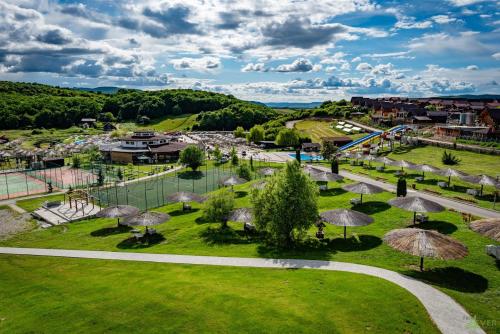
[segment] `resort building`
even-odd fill
[[[120,139],[120,143],[106,144],[100,146],[100,150],[105,160],[110,162],[123,163],[152,163],[170,161],[178,159],[181,151],[188,145],[187,143],[175,141],[173,137],[164,135],[159,135],[152,131],[147,130],[145,131],[135,131],[132,135]]]

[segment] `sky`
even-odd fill
[[[232,94],[241,99],[268,102],[303,102],[333,100],[355,96],[409,96],[416,97],[463,94],[500,94],[500,0],[423,0],[415,1],[337,0],[182,0],[125,0],[121,1],[105,0],[76,1],[68,0],[0,0],[0,80],[34,82],[71,87],[115,86],[150,90],[174,88],[189,88]]]

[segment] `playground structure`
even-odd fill
[[[354,150],[360,147],[364,147],[364,145],[372,143],[379,139],[386,139],[389,135],[393,135],[405,131],[409,127],[405,125],[398,125],[386,131],[377,131],[370,133],[367,135],[352,142],[340,147],[337,151],[349,151]]]

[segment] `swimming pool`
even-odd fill
[[[323,157],[320,155],[314,155],[306,153],[300,152],[301,161],[319,161],[323,160]],[[296,158],[296,154],[294,153],[290,153],[289,156],[294,159]]]

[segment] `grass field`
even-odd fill
[[[0,271],[3,275],[0,290],[0,332],[9,333],[134,333],[319,333],[438,333],[421,304],[405,290],[384,280],[357,274],[308,270],[293,270],[196,266],[92,260],[10,256],[0,256]]]
[[[369,214],[375,219],[375,223],[365,227],[348,229],[348,239],[344,242],[341,228],[328,225],[325,230],[327,239],[321,243],[314,238],[315,228],[311,228],[306,239],[294,249],[285,251],[268,246],[258,235],[248,237],[242,230],[242,224],[229,222],[230,229],[221,229],[219,224],[206,222],[202,217],[201,207],[198,203],[193,205],[194,210],[186,213],[182,212],[179,204],[173,204],[162,207],[156,210],[169,213],[172,217],[170,221],[155,228],[165,237],[149,245],[135,244],[127,230],[115,228],[116,222],[112,219],[94,219],[22,234],[0,243],[3,246],[122,251],[224,256],[295,258],[320,259],[359,263],[390,269],[412,276],[434,285],[454,298],[479,320],[495,320],[500,312],[500,276],[498,272],[499,264],[493,259],[485,254],[485,246],[493,242],[471,231],[458,213],[447,211],[440,213],[430,214],[430,222],[421,225],[422,228],[435,229],[465,243],[469,249],[469,255],[464,259],[445,262],[431,259],[426,260],[426,271],[421,274],[418,270],[418,258],[399,253],[382,243],[382,236],[392,229],[408,226],[413,218],[411,213],[389,206],[386,201],[395,195],[387,193],[365,196],[364,204],[353,208]],[[329,183],[330,190],[321,194],[319,201],[320,211],[336,208],[349,207],[349,199],[358,196],[343,191],[338,183]],[[235,186],[237,207],[246,207],[250,205],[250,185]],[[496,328],[484,328],[490,333],[496,333]]]
[[[185,130],[191,127],[196,121],[197,114],[180,114],[182,115],[170,116],[164,117],[156,119],[152,119],[150,123],[145,125],[141,125],[133,123],[121,123],[120,126],[121,129],[126,129],[130,131],[144,129],[152,129],[156,131],[163,132],[178,131]]]
[[[448,167],[463,171],[463,172],[473,174],[488,174],[493,176],[500,175],[500,156],[484,154],[459,150],[446,149],[446,151],[452,153],[461,160],[459,164],[451,166],[444,165],[441,160],[442,155],[445,149],[443,148],[432,146],[423,146],[410,149],[406,147],[398,148],[397,146],[394,152],[389,154],[388,156],[393,159],[400,160],[404,159],[416,163],[426,163],[441,168],[446,168]]]
[[[345,134],[332,128],[331,126],[331,122],[326,121],[308,120],[303,120],[298,122],[294,124],[295,129],[310,136],[313,142],[321,143],[323,137],[346,136]],[[362,137],[367,134],[353,134],[348,136],[354,140]]]

